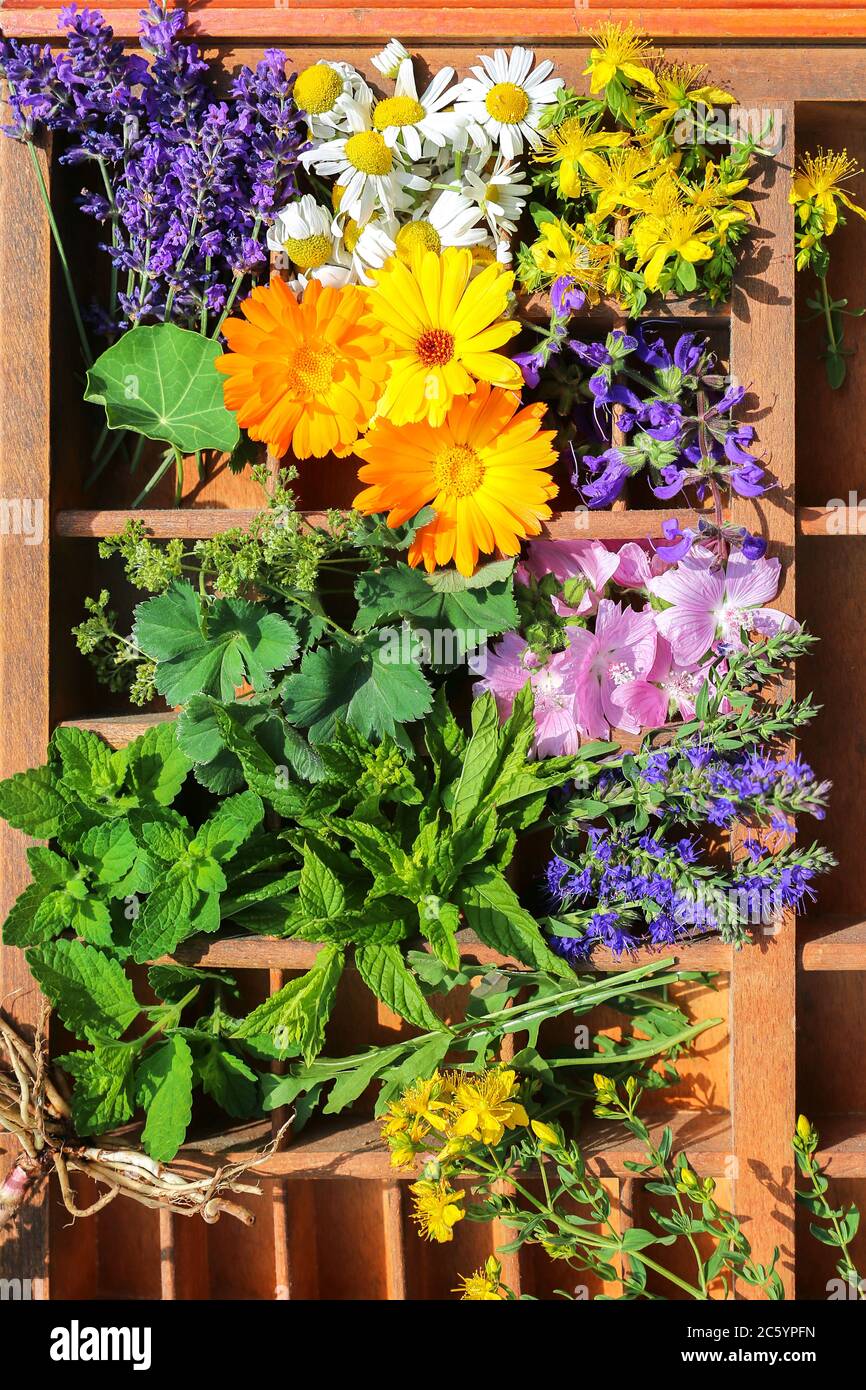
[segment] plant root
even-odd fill
[[[255,1223],[255,1214],[233,1197],[262,1195],[260,1186],[240,1180],[273,1154],[289,1125],[284,1126],[266,1147],[246,1161],[221,1166],[202,1176],[200,1160],[190,1154],[167,1165],[156,1161],[138,1148],[115,1146],[109,1136],[102,1147],[90,1146],[74,1133],[65,1080],[49,1065],[40,1040],[32,1049],[8,1022],[0,1016],[0,1131],[6,1130],[15,1137],[23,1151],[0,1188],[0,1230],[14,1220],[30,1196],[52,1170],[57,1174],[61,1197],[72,1218],[92,1216],[121,1195],[152,1209],[165,1209],[182,1216],[199,1216],[210,1225],[226,1214],[249,1227]],[[92,1180],[101,1191],[96,1201],[80,1207],[70,1174],[79,1172]],[[38,1030],[40,1038],[45,1032],[47,1011]]]

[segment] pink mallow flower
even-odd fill
[[[709,663],[702,666],[683,666],[673,660],[670,643],[660,633],[657,638],[656,656],[652,667],[645,677],[629,681],[617,687],[612,697],[614,704],[643,729],[658,727],[666,723],[672,705],[682,718],[687,720],[695,717],[695,702],[710,668]]]
[[[651,593],[665,600],[672,606],[654,615],[659,631],[671,644],[673,659],[682,666],[691,666],[704,658],[717,641],[735,650],[741,647],[740,631],[757,632],[768,637],[781,630],[796,631],[799,625],[781,611],[763,606],[778,592],[780,564],[777,558],[750,560],[740,551],[731,553],[725,568],[715,567],[712,553],[702,548],[692,552],[666,573],[651,579],[647,587]]]
[[[511,712],[516,695],[529,682],[533,688],[536,731],[532,752],[539,758],[576,753],[580,743],[580,732],[575,715],[575,690],[569,650],[555,655],[545,664],[541,664],[526,642],[515,633],[508,633],[501,641],[495,651],[487,651],[485,673],[474,685],[475,696],[488,691],[493,694],[501,718],[505,720]]]
[[[576,699],[576,716],[578,725],[590,738],[606,738],[610,727],[618,727],[630,733],[639,733],[640,725],[629,710],[621,708],[614,699],[617,688],[647,675],[652,669],[656,654],[657,632],[652,611],[640,612],[603,598],[599,603],[594,632],[575,627],[566,628],[571,647],[566,655],[571,658]]]
[[[576,607],[571,607],[558,597],[552,599],[554,610],[561,616],[569,617],[582,616],[594,612],[600,597],[619,566],[619,556],[599,541],[538,540],[530,543],[527,548],[525,559],[517,571],[517,577],[525,582],[525,576],[531,574],[539,580],[550,574],[563,583],[571,579],[583,579],[588,586]]]

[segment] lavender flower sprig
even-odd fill
[[[180,37],[186,25],[185,10],[168,10],[153,1],[141,17],[140,42],[146,57],[128,51],[99,13],[70,6],[60,12],[60,25],[67,29],[67,46],[53,56],[48,48],[0,40],[0,74],[6,78],[12,119],[4,133],[31,144],[41,127],[64,135],[61,163],[94,165],[99,177],[78,202],[104,228],[113,277],[109,304],[90,315],[98,331],[107,337],[141,322],[172,321],[207,333],[212,314],[218,327],[246,278],[266,269],[265,234],[276,210],[295,193],[298,156],[306,146],[306,128],[292,98],[293,77],[287,73],[285,55],[269,50],[255,69],[241,69],[224,101],[196,45]]]

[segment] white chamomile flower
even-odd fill
[[[387,144],[381,132],[370,128],[369,120],[361,110],[350,106],[346,112],[351,130],[350,134],[330,140],[302,153],[300,157],[305,166],[326,177],[334,177],[341,188],[339,210],[363,226],[377,210],[392,218],[399,193],[404,187],[422,191],[429,187],[429,181],[408,171],[402,163],[399,151]]]
[[[401,63],[410,57],[409,53],[399,40],[392,38],[383,50],[371,59],[372,64],[386,79],[395,80],[398,75]]]
[[[474,167],[465,168],[460,175],[464,195],[478,207],[493,235],[498,241],[504,234],[507,239],[514,234],[528,195],[531,191],[531,184],[524,181],[523,171],[518,163],[506,160],[500,154],[491,170],[487,168],[488,161],[478,161]]]
[[[406,58],[401,64],[396,80],[395,94],[376,102],[371,118],[375,129],[382,133],[387,144],[392,148],[401,142],[412,161],[420,161],[425,145],[438,149],[466,137],[466,119],[453,111],[443,109],[451,106],[458,88],[449,86],[455,75],[453,67],[444,67],[434,77],[419,98],[411,58]]]
[[[267,235],[267,244],[270,251],[284,255],[292,268],[298,272],[303,280],[318,279],[325,284],[337,286],[347,283],[352,279],[351,262],[332,230],[332,216],[329,210],[316,202],[315,198],[309,194],[289,204],[278,213]]]
[[[514,159],[522,153],[525,141],[534,149],[539,149],[543,141],[537,126],[545,108],[553,104],[563,79],[549,77],[554,64],[546,59],[534,68],[534,51],[516,46],[509,56],[503,49],[496,50],[493,56],[480,55],[481,66],[472,67],[473,76],[463,80],[457,98],[457,112],[468,117],[470,135],[480,149],[488,143],[498,145],[506,159]]]
[[[293,95],[296,106],[305,115],[312,138],[327,139],[336,131],[349,131],[348,112],[349,108],[357,108],[369,115],[375,96],[362,76],[349,64],[342,62],[328,62],[323,60],[301,71],[295,80]]]
[[[352,227],[347,228],[348,234],[347,245],[351,241],[351,258],[354,271],[359,281],[366,285],[371,285],[373,280],[369,273],[371,270],[381,268],[394,253],[395,243],[398,227],[396,221],[381,219],[372,219],[363,227],[359,229],[353,238]]]
[[[401,226],[396,237],[396,255],[408,265],[411,261],[413,252],[418,246],[438,252],[449,246],[476,246],[488,240],[486,228],[480,224],[481,216],[479,207],[459,192],[445,189],[427,208],[421,208],[415,219]]]

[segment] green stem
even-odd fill
[[[215,327],[212,337],[217,338],[221,331],[224,322],[230,313],[247,272],[243,271],[236,275],[225,306]],[[252,230],[252,239],[256,240],[261,227],[262,217],[257,215]]]
[[[84,325],[65,250],[57,223],[54,216],[47,187],[38,155],[32,142],[27,140],[27,146],[48,220],[54,243],[57,252],[68,294],[74,322],[84,358],[88,367],[93,364],[93,355]]]
[[[162,461],[157,469],[132,504],[133,509],[138,508],[144,501],[166,473],[171,465],[175,461],[173,449],[169,448],[165,451]]]
[[[839,356],[839,345],[836,339],[831,306],[827,284],[826,276],[818,276],[820,288],[821,300],[825,322],[829,352],[834,356]]]

